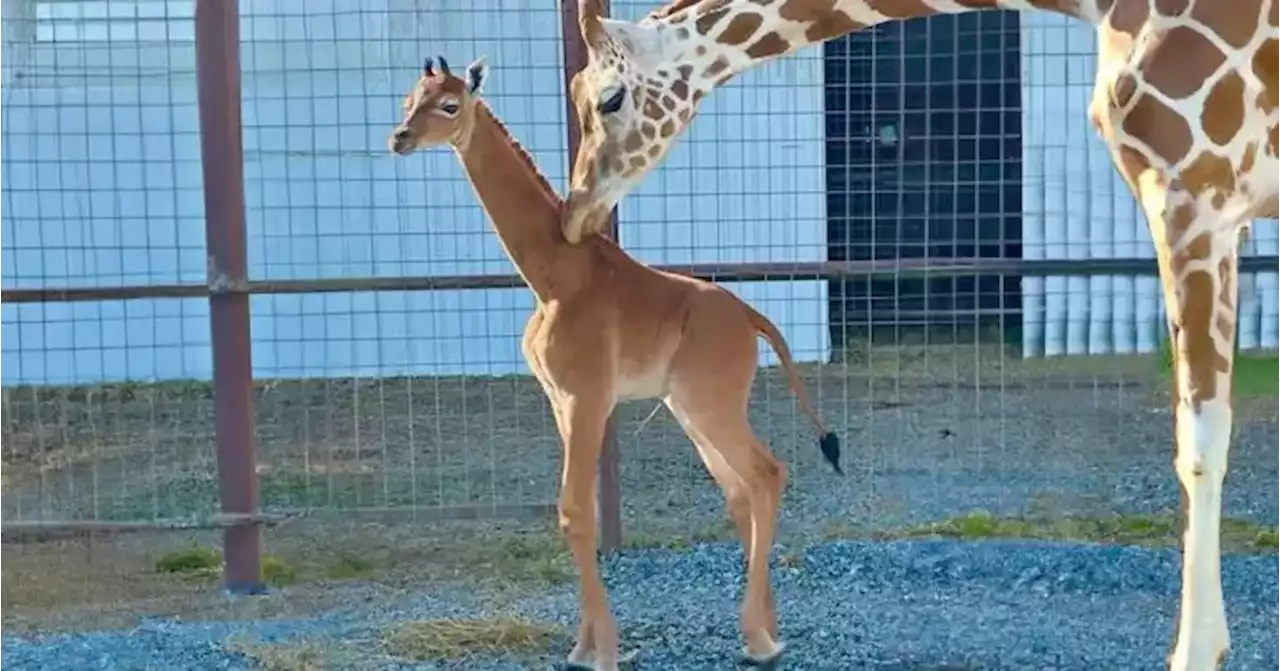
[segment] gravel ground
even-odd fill
[[[797,565],[774,570],[782,634],[788,645],[786,669],[1161,669],[1176,603],[1176,553],[1166,550],[1023,542],[928,541],[887,543],[837,542],[811,546]],[[250,658],[234,651],[234,641],[262,641],[281,646],[323,643],[326,659],[309,668],[431,669],[461,668],[481,670],[549,668],[568,648],[562,639],[538,661],[482,658],[414,664],[380,654],[376,642],[385,628],[406,620],[479,614],[500,599],[473,589],[462,592],[434,589],[429,594],[406,593],[391,599],[348,600],[349,606],[314,618],[268,621],[182,623],[152,619],[131,630],[29,639],[3,637],[5,669],[83,670],[88,669],[252,669]],[[736,626],[742,555],[733,544],[701,544],[689,551],[643,550],[623,553],[607,562],[606,575],[625,646],[639,649],[634,669],[730,669],[739,648]],[[1224,585],[1234,641],[1228,669],[1268,669],[1277,667],[1277,564],[1273,556],[1225,558]],[[497,607],[572,627],[576,603],[571,586],[564,586]]]
[[[843,442],[845,477],[830,473],[777,370],[761,371],[750,412],[757,433],[789,467],[778,542],[808,549],[801,566],[774,569],[790,669],[1161,669],[1178,597],[1175,551],[1022,543],[919,542],[882,544],[825,541],[851,526],[863,530],[942,520],[979,508],[998,514],[1100,515],[1170,511],[1178,505],[1166,387],[1149,365],[1089,359],[1096,372],[1027,369],[1010,360],[973,362],[973,348],[952,359],[932,355],[924,373],[897,362],[877,373],[876,364],[805,367],[808,389]],[[126,537],[90,540],[85,548],[47,544],[5,545],[4,558],[40,580],[5,575],[5,669],[252,669],[237,640],[316,646],[330,663],[277,668],[415,668],[377,654],[379,633],[398,621],[512,611],[571,626],[577,602],[569,585],[518,598],[454,579],[471,580],[470,554],[444,558],[430,548],[449,526],[414,527],[407,538],[375,526],[354,536],[290,537],[289,526],[267,531],[267,550],[315,545],[305,563],[375,546],[407,567],[402,581],[315,583],[284,588],[260,610],[231,608],[180,580],[158,579],[151,566],[159,549],[125,553]],[[255,402],[263,508],[430,508],[442,504],[536,504],[554,500],[560,450],[542,394],[529,378],[272,382],[260,385]],[[5,392],[4,520],[76,516],[126,520],[208,514],[216,508],[208,385]],[[741,557],[735,545],[710,544],[688,551],[630,550],[610,560],[607,571],[625,641],[641,648],[637,669],[729,669],[737,649],[736,619]],[[618,410],[625,538],[697,538],[725,528],[723,500],[687,440],[664,411],[636,434],[653,405],[636,402]],[[1225,497],[1225,515],[1273,527],[1280,516],[1275,446],[1280,438],[1273,398],[1240,402]],[[1271,554],[1223,560],[1234,647],[1232,670],[1276,667],[1277,563]],[[539,662],[472,660],[446,668],[487,669],[545,668],[568,650],[565,640]],[[484,524],[469,522],[480,548],[499,543]],[[14,632],[79,631],[46,638],[14,638]]]

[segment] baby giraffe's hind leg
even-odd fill
[[[748,647],[745,663],[766,669],[776,668],[784,646],[777,640],[777,625],[769,573],[769,557],[775,531],[777,512],[786,478],[785,469],[755,437],[747,421],[744,407],[729,407],[722,397],[703,398],[700,407],[697,402],[683,402],[673,395],[666,400],[668,406],[694,443],[704,463],[726,496],[727,507],[738,529],[747,557],[747,584],[740,615],[740,624]]]

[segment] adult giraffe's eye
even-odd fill
[[[447,102],[440,105],[440,110],[447,115],[452,116],[457,114],[459,110],[459,104],[451,102]]]
[[[605,114],[611,114],[616,112],[620,109],[625,98],[626,91],[625,87],[620,86],[615,89],[605,98],[599,102],[597,108],[600,113]]]

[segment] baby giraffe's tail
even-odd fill
[[[785,339],[773,323],[765,316],[744,303],[751,324],[765,339],[776,353],[787,375],[789,386],[797,398],[802,409],[809,417],[820,435],[819,447],[824,457],[838,474],[844,474],[839,464],[840,448],[838,437],[828,429],[825,423],[812,404],[807,394],[802,380],[795,369],[795,365]]]

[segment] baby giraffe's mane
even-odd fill
[[[549,199],[554,203],[563,205],[563,201],[554,188],[535,162],[530,154],[512,134],[502,121],[490,108],[485,100],[477,100],[478,111],[486,115],[505,137],[508,144],[520,158],[526,167],[531,171]]]

